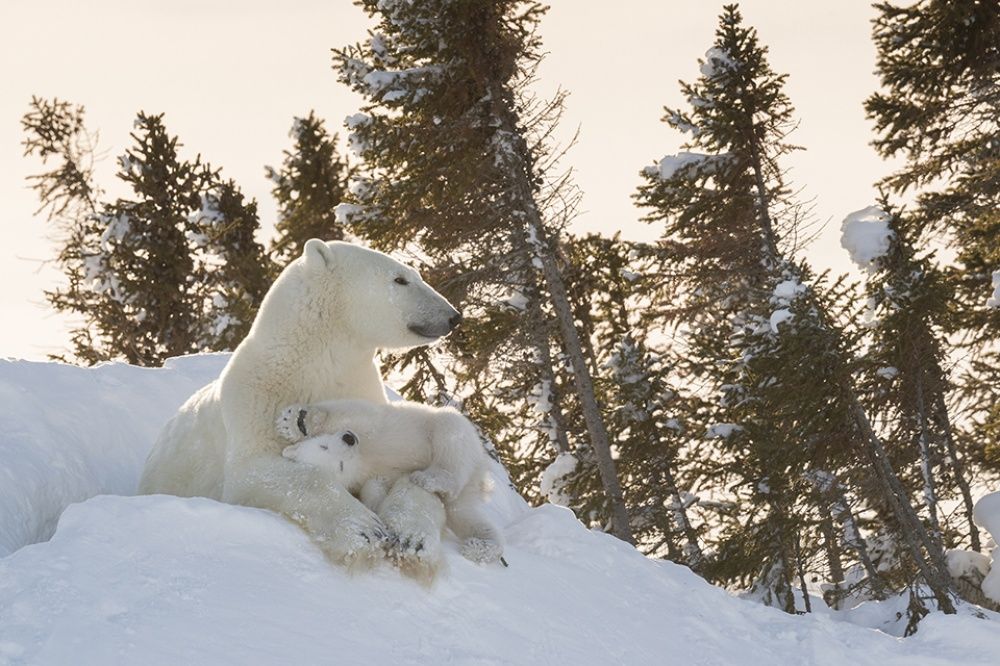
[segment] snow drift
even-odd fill
[[[0,664],[350,664],[665,664],[922,664],[995,664],[1000,653],[1000,634],[994,621],[935,614],[923,621],[917,636],[903,640],[838,620],[865,618],[864,605],[850,614],[818,613],[800,618],[735,598],[674,564],[647,559],[614,537],[586,529],[568,510],[549,505],[531,510],[500,492],[510,568],[477,566],[460,557],[454,543],[446,543],[447,569],[431,589],[400,576],[388,563],[354,577],[329,563],[300,530],[274,513],[195,498],[98,496],[68,507],[50,541],[23,546],[46,537],[61,505],[93,493],[131,493],[156,431],[188,394],[216,375],[225,357],[195,357],[172,361],[162,370],[143,370],[114,364],[90,370],[26,362],[0,364],[0,388],[5,399],[0,432],[0,530],[6,549],[22,548],[0,560]]]
[[[229,356],[225,354],[206,354],[168,360],[162,369],[148,369],[114,362],[87,369],[59,363],[0,360],[0,556],[51,536],[60,513],[68,505],[99,494],[134,494],[144,461],[161,427],[193,392],[217,377]]]

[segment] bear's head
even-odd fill
[[[281,452],[284,457],[299,463],[309,464],[329,471],[340,484],[350,492],[357,493],[365,479],[365,472],[362,462],[360,437],[353,432],[345,429],[310,437],[287,447]]]
[[[330,312],[321,314],[335,320],[330,323],[340,330],[375,347],[385,349],[399,349],[429,344],[450,333],[461,322],[461,314],[442,296],[422,280],[416,271],[383,253],[350,243],[336,241],[326,242],[311,238],[305,245],[301,260],[310,276],[310,281],[335,298],[329,300]],[[317,297],[316,302],[321,306],[327,299]]]

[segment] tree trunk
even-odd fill
[[[673,519],[684,536],[687,543],[684,549],[685,561],[691,569],[697,572],[704,560],[704,555],[698,543],[697,535],[688,518],[685,506],[677,488],[672,472],[667,464],[661,470],[661,475],[674,504]]]
[[[521,219],[511,222],[523,224],[529,243],[541,265],[543,280],[550,297],[563,346],[572,368],[574,382],[601,479],[611,509],[611,530],[614,535],[629,543],[634,543],[623,494],[611,453],[610,441],[594,388],[591,375],[562,277],[555,259],[552,242],[543,223],[534,195],[531,153],[518,122],[513,94],[501,87],[493,95],[497,142],[505,147],[496,149],[497,157],[505,162],[510,179],[513,208]]]
[[[922,369],[918,364],[915,369],[918,374],[916,385],[916,393],[915,397],[919,423],[919,433],[918,438],[920,450],[921,464],[920,468],[923,481],[923,494],[924,502],[927,507],[930,523],[934,533],[933,538],[941,545],[942,533],[939,521],[937,501],[933,471],[933,466],[929,428],[929,420],[926,408],[923,377],[919,374]]]
[[[897,518],[904,539],[925,581],[931,589],[941,610],[949,614],[955,614],[953,586],[939,545],[930,538],[909,501],[907,493],[892,468],[880,439],[875,433],[849,381],[844,380],[842,386],[845,395],[850,401],[855,424],[859,430],[865,445],[863,450],[883,488],[883,494]],[[925,559],[921,546],[928,555]]]
[[[944,428],[944,438],[947,454],[951,462],[952,469],[963,498],[963,506],[968,523],[972,549],[978,553],[981,549],[981,544],[979,531],[974,521],[974,503],[972,499],[970,485],[965,473],[964,466],[959,457],[953,435],[953,430],[948,409],[943,396],[939,395],[937,399],[938,403],[938,415],[942,419]]]
[[[843,587],[844,579],[844,573],[841,558],[839,544],[832,520],[828,514],[820,520],[820,528],[824,538],[824,544],[833,588],[828,595],[824,594],[825,599],[830,607],[836,610],[840,610],[845,592]]]

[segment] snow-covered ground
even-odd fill
[[[850,613],[795,617],[731,596],[676,565],[648,559],[613,537],[586,529],[568,510],[549,505],[530,510],[499,488],[497,500],[507,517],[507,568],[470,564],[448,543],[447,570],[430,589],[405,578],[387,564],[354,576],[329,563],[300,530],[273,513],[198,499],[112,496],[131,492],[155,432],[186,395],[220,371],[224,357],[178,358],[160,371],[115,365],[89,370],[25,362],[0,364],[0,545],[15,552],[0,560],[0,664],[346,664],[482,665],[577,664],[768,664],[987,665],[1000,661],[1000,626],[992,619],[934,614],[925,620],[916,636],[902,640],[843,620],[874,624],[885,610],[862,607]],[[51,540],[41,542],[62,505],[100,493],[105,493],[67,508]]]

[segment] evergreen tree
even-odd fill
[[[348,119],[352,144],[365,160],[366,172],[353,189],[356,202],[337,208],[343,219],[382,247],[413,246],[441,271],[453,296],[458,295],[473,319],[509,318],[516,325],[489,351],[475,341],[483,360],[503,353],[509,362],[496,364],[498,373],[516,363],[535,376],[518,381],[519,387],[539,386],[539,396],[521,395],[519,413],[557,383],[551,361],[559,350],[572,368],[572,385],[608,501],[611,531],[631,541],[630,527],[610,447],[605,420],[596,399],[592,374],[574,321],[557,255],[560,218],[551,215],[545,181],[549,153],[544,141],[562,102],[534,105],[521,93],[541,53],[536,27],[544,8],[535,2],[516,0],[432,0],[420,3],[366,0],[359,4],[378,21],[378,29],[367,42],[335,52],[336,66],[342,80],[368,100],[363,112]],[[525,328],[542,322],[545,341]],[[467,330],[467,341],[484,327],[473,324]],[[517,340],[518,349],[505,344]]]
[[[308,239],[340,240],[344,239],[344,228],[336,221],[335,209],[346,197],[351,168],[337,150],[337,135],[329,136],[323,122],[311,111],[307,117],[294,119],[290,134],[294,142],[293,148],[285,153],[280,171],[266,166],[266,174],[274,184],[272,193],[278,205],[277,236],[271,247],[271,253],[279,264],[284,265],[301,255],[304,244]]]
[[[32,178],[43,204],[66,231],[60,258],[69,286],[46,294],[55,309],[82,315],[84,324],[71,332],[75,357],[88,364],[120,357],[136,365],[155,365],[168,357],[197,351],[231,349],[245,334],[266,288],[267,264],[260,246],[252,237],[258,226],[255,204],[246,202],[233,183],[221,181],[218,174],[200,160],[182,161],[177,156],[178,140],[167,133],[160,116],[139,113],[132,136],[135,143],[118,161],[118,178],[131,188],[131,198],[101,202],[84,164],[91,154],[79,147],[85,143],[82,108],[36,99],[24,120],[26,153],[61,160],[60,168]]]
[[[948,319],[949,287],[931,252],[918,253],[909,241],[915,231],[901,217],[877,208],[868,208],[848,216],[844,224],[844,239],[856,262],[868,271],[869,348],[865,356],[868,395],[873,409],[883,423],[889,424],[886,439],[897,469],[919,470],[919,484],[929,526],[939,539],[954,547],[957,540],[945,533],[939,502],[946,492],[959,492],[966,522],[957,537],[968,536],[974,550],[980,550],[979,532],[973,520],[973,505],[967,473],[956,443],[956,435],[948,404],[951,385],[943,364],[946,352],[943,328]],[[857,240],[858,233],[878,241],[878,247],[873,250]]]
[[[792,587],[805,588],[805,576],[822,560],[824,524],[829,525],[830,508],[814,490],[814,479],[845,477],[874,505],[879,505],[943,610],[954,610],[941,550],[919,521],[861,402],[854,384],[854,341],[836,323],[847,292],[841,284],[822,287],[805,264],[788,259],[803,214],[784,180],[780,159],[794,148],[786,139],[794,123],[792,106],[783,92],[784,76],[773,73],[754,30],[743,26],[737,7],[726,6],[712,48],[707,52],[698,81],[681,87],[691,106],[688,111],[667,109],[666,122],[691,136],[683,152],[646,169],[638,200],[653,210],[647,219],[664,224],[663,318],[688,329],[685,371],[704,379],[719,397],[706,438],[716,440],[719,453],[705,471],[734,490],[740,518],[718,534],[717,555],[709,574],[725,582],[751,587],[759,598],[792,613],[796,608]],[[860,470],[855,461],[859,454],[869,467]]]
[[[968,431],[964,437],[974,458],[997,467],[1000,443],[1000,410],[996,408],[995,388],[1000,382],[998,342],[1000,310],[985,307],[993,290],[992,282],[1000,269],[1000,213],[1000,73],[1000,4],[975,0],[921,0],[915,3],[878,2],[874,33],[882,90],[868,98],[865,106],[879,133],[874,145],[882,156],[905,158],[903,168],[882,182],[892,194],[917,193],[917,206],[908,213],[911,242],[916,248],[943,243],[953,246],[958,258],[941,274],[955,297],[945,327],[958,346],[957,355],[965,360],[959,384]]]

